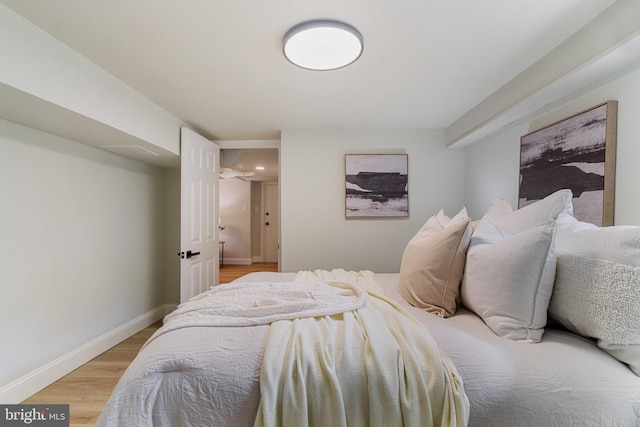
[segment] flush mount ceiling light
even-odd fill
[[[355,62],[361,55],[363,51],[363,38],[359,31],[350,25],[339,21],[329,20],[314,20],[301,23],[291,28],[285,35],[283,39],[283,52],[286,59],[293,64],[304,69],[324,71],[339,69]]]

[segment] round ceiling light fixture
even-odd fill
[[[283,39],[283,53],[286,59],[293,64],[304,69],[324,71],[339,69],[349,65],[356,61],[361,55],[363,51],[363,37],[357,29],[350,25],[339,21],[322,19],[303,22],[291,28],[285,35]]]

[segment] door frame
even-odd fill
[[[266,236],[267,232],[265,222],[266,218],[267,204],[266,195],[267,191],[266,190],[268,185],[275,185],[277,188],[276,198],[275,202],[277,206],[278,213],[278,217],[276,222],[277,226],[276,241],[277,249],[277,257],[276,261],[280,266],[280,217],[281,219],[280,210],[280,182],[265,181],[261,183],[261,225],[260,229],[261,237],[261,246],[260,251],[263,262],[267,262],[266,255]]]
[[[277,149],[280,156],[280,150],[281,142],[278,138],[271,140],[219,140],[213,141],[222,149]],[[264,228],[262,220],[264,216],[264,194],[261,194],[260,208],[261,224],[259,232],[260,234],[260,253],[259,257],[252,256],[252,262],[264,262]],[[281,163],[279,159],[278,166],[278,184],[280,189],[280,173]],[[281,223],[279,220],[278,227],[278,242],[280,242],[281,227]],[[278,249],[278,265],[281,265],[281,251]],[[278,207],[280,211],[280,192],[278,192]],[[279,211],[279,213],[279,219],[281,216]]]

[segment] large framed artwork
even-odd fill
[[[578,220],[602,226],[613,225],[617,115],[617,101],[608,101],[541,129],[521,137],[520,156],[519,208],[535,202],[560,189],[570,188],[573,193],[574,214]]]
[[[345,209],[347,218],[380,217],[407,217],[409,212],[408,205],[408,156],[404,154],[346,154],[345,159],[345,168],[346,194]]]

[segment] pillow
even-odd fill
[[[550,318],[574,333],[597,339],[598,346],[619,360],[627,364],[635,374],[640,376],[640,226],[623,226],[601,227],[579,221],[570,217],[563,217],[558,220],[558,245],[557,274],[549,309]]]
[[[556,192],[542,199],[515,211],[514,212],[510,204],[501,198],[495,197],[486,214],[492,217],[499,225],[510,233],[514,233],[543,224],[550,220],[555,220],[562,215],[566,215],[573,216],[572,194],[571,190],[563,189]]]
[[[499,336],[517,341],[540,342],[547,319],[547,310],[553,287],[556,263],[554,239],[556,227],[554,221],[513,234],[502,228],[490,215],[485,215],[475,229],[467,255],[465,271],[461,289],[462,303],[481,317],[488,326]]]
[[[444,227],[451,224],[465,221],[470,220],[470,218],[465,207],[463,207],[452,219],[445,215],[443,208],[436,214],[437,221]]]
[[[470,220],[464,207],[453,219],[447,218],[441,210],[437,215],[432,215],[418,232],[409,242],[405,248],[401,263],[399,282],[399,293],[412,305],[424,309],[441,317],[449,317],[455,314],[459,297],[459,289],[464,269],[466,253],[471,235]]]

